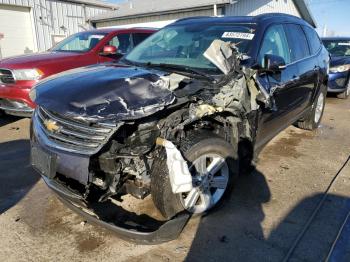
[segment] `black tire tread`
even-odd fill
[[[314,118],[316,109],[316,105],[318,97],[317,97],[314,102],[312,108],[303,119],[304,120],[299,120],[296,124],[297,127],[301,129],[308,130],[314,130],[318,128],[319,124],[322,119],[323,113],[322,114],[318,123],[315,123]],[[321,91],[319,92],[322,92],[324,96],[324,99],[326,99],[327,90],[326,86],[322,85],[321,87]]]
[[[310,121],[306,118],[307,120],[302,121],[298,121],[297,123],[297,127],[301,129],[308,130],[313,130],[313,126],[311,122],[310,124]]]

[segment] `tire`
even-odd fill
[[[193,180],[198,177],[195,172],[196,168],[192,163],[208,163],[208,159],[213,155],[213,161],[220,158],[223,162],[222,167],[213,177],[217,181],[227,181],[222,183],[226,183],[226,187],[223,189],[213,187],[212,197],[214,204],[205,209],[203,207],[207,201],[202,201],[202,197],[210,195],[202,193],[195,202],[201,204],[202,210],[196,206],[193,208],[185,208],[185,198],[191,193],[184,193],[174,194],[172,191],[166,161],[165,149],[159,158],[155,160],[152,166],[151,177],[151,193],[153,201],[155,205],[165,218],[169,219],[181,211],[186,210],[191,213],[200,214],[204,214],[209,210],[218,207],[231,192],[234,184],[235,179],[238,174],[238,167],[237,152],[236,148],[217,135],[207,132],[195,132],[189,136],[181,145],[180,150],[183,154],[184,158],[188,161],[189,168],[193,178]],[[205,185],[199,185],[194,187],[193,196],[197,195],[198,190]],[[206,159],[205,161],[201,162],[198,159]],[[207,187],[211,187],[207,183]]]
[[[304,117],[302,121],[298,121],[297,123],[297,127],[307,130],[313,130],[318,128],[323,116],[327,91],[326,86],[322,85],[321,90],[317,96],[313,104],[310,112]]]
[[[337,94],[337,98],[343,99],[347,99],[350,95],[350,79],[349,79],[346,86],[346,90],[344,92],[340,93]]]

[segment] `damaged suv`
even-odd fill
[[[38,106],[33,116],[31,132],[31,159],[33,167],[41,174],[47,185],[57,193],[62,201],[78,212],[130,239],[156,243],[176,238],[191,214],[202,214],[219,205],[231,191],[237,174],[246,168],[265,144],[281,131],[292,124],[311,130],[317,128],[321,120],[325,103],[329,57],[319,38],[308,32],[315,30],[301,19],[292,16],[279,14],[268,14],[254,17],[203,17],[182,19],[166,27],[148,38],[119,62],[81,68],[48,78],[37,85],[29,95]],[[155,205],[167,221],[154,230],[139,223],[125,223],[122,227],[111,220],[96,214],[94,204],[120,200],[127,193],[141,200],[150,194]]]

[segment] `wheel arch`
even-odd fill
[[[249,122],[231,112],[224,111],[219,113],[214,114],[190,124],[188,128],[189,133],[196,131],[213,132],[213,134],[222,138],[235,147],[237,151],[239,163],[239,173],[248,173],[253,167],[254,157],[256,156],[254,144],[255,142],[255,134],[252,127]],[[203,123],[207,124],[209,122],[213,124],[214,129],[202,128],[203,129],[198,128],[198,123]]]

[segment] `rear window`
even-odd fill
[[[150,36],[150,33],[135,33],[133,34],[134,46],[136,46],[148,37]]]
[[[132,48],[131,35],[130,33],[127,33],[123,34],[119,34],[111,39],[108,45],[110,45],[115,46],[118,50],[119,53],[124,54],[125,54],[131,51]]]
[[[304,32],[300,26],[296,24],[286,24],[285,27],[286,32],[290,49],[291,56],[292,62],[300,60],[305,58],[309,56],[310,55],[309,50],[309,48],[305,33]]]
[[[303,26],[303,28],[305,32],[309,43],[310,49],[312,55],[316,54],[319,50],[321,46],[321,41],[316,31],[309,27],[305,26]]]
[[[106,35],[105,33],[89,32],[82,32],[73,35],[65,39],[51,49],[54,51],[59,52],[85,52],[89,51],[95,47]]]

